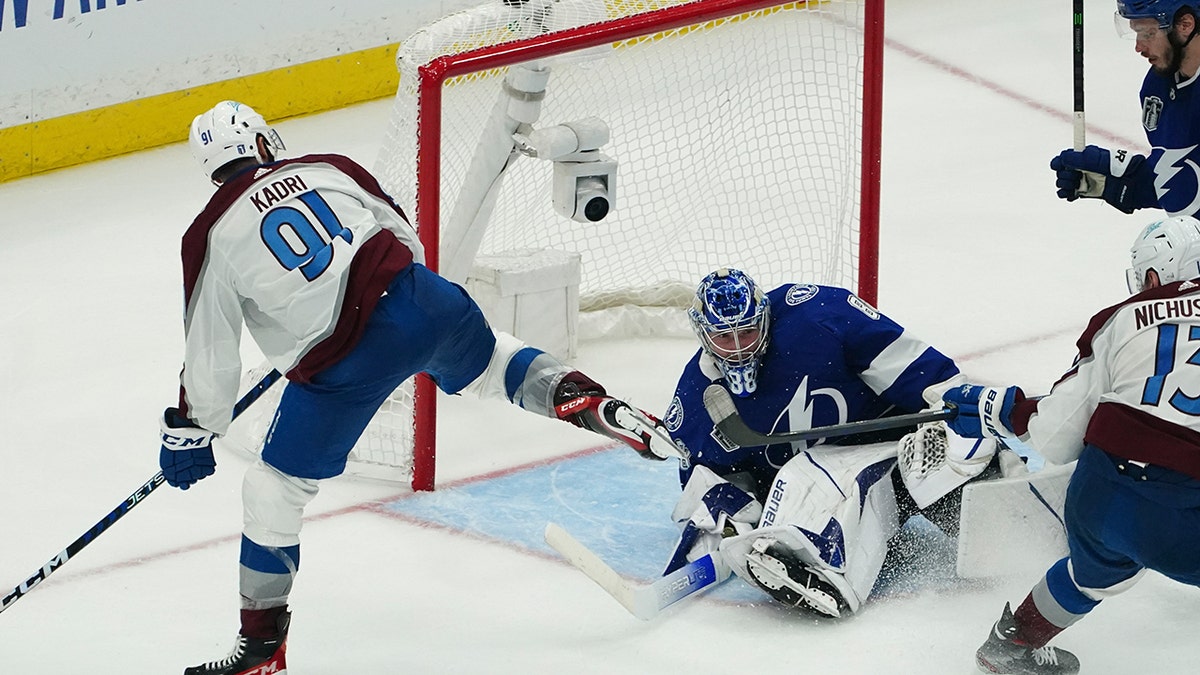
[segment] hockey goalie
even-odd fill
[[[683,531],[667,573],[714,550],[741,577],[784,604],[821,617],[842,617],[860,610],[878,579],[893,538],[907,519],[920,513],[952,537],[957,536],[962,488],[969,483],[1025,469],[1020,458],[989,439],[964,439],[949,433],[942,423],[844,437],[740,447],[723,436],[702,401],[704,389],[715,383],[728,390],[738,413],[749,426],[769,435],[916,412],[940,402],[942,392],[964,381],[953,361],[850,292],[836,287],[789,283],[766,293],[743,271],[721,268],[700,282],[688,316],[701,346],[682,373],[664,423],[689,458],[681,464],[682,494],[672,515]]]

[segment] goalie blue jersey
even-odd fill
[[[1196,216],[1200,211],[1200,97],[1196,75],[1177,84],[1175,75],[1163,76],[1151,69],[1144,80],[1140,95],[1142,107],[1142,123],[1152,150],[1148,159],[1154,171],[1142,171],[1138,182],[1151,184],[1137,190],[1142,194],[1157,196],[1158,206],[1172,216],[1183,215]]]
[[[734,400],[740,415],[751,428],[764,433],[787,432],[920,411],[926,407],[925,389],[941,384],[931,395],[940,400],[941,391],[957,383],[958,370],[952,360],[920,340],[849,291],[836,287],[801,284],[778,287],[768,293],[771,315],[769,342],[761,361],[756,392]],[[780,467],[800,451],[826,440],[758,447],[733,447],[715,432],[713,422],[703,405],[703,392],[710,383],[724,380],[714,361],[700,349],[684,369],[663,421],[675,441],[690,453],[690,460],[681,464],[681,482],[685,484],[694,465],[705,465],[723,478],[735,473],[750,473],[762,493]],[[829,439],[828,443],[871,442],[864,439]]]

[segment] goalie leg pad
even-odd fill
[[[683,532],[664,574],[669,573],[689,562],[716,550],[724,537],[744,534],[753,530],[761,515],[761,506],[752,495],[703,466],[697,465],[693,470],[672,513],[672,518],[683,527]]]
[[[957,574],[965,578],[999,577],[1040,573],[1055,561],[1067,555],[1068,548],[1063,520],[1066,491],[1076,463],[1063,466],[1047,464],[1041,471],[1029,473],[1018,467],[1018,472],[1005,478],[972,482],[963,488],[957,559]],[[1011,541],[1021,541],[1020,547],[1011,546]]]
[[[797,555],[805,566],[837,589],[851,612],[856,612],[875,584],[887,553],[887,542],[899,529],[898,510],[891,477],[894,466],[895,443],[881,443],[865,446],[805,452],[790,460],[777,474],[765,502],[758,529],[746,535],[727,538],[721,542],[721,553],[736,573],[752,584],[760,583],[750,573],[747,562],[757,537],[770,537]]]

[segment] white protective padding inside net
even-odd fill
[[[404,41],[396,55],[401,80],[374,174],[419,229],[441,232],[436,245],[422,232],[427,247],[438,246],[440,271],[459,283],[475,257],[531,248],[575,252],[581,255],[579,338],[688,333],[683,311],[702,276],[725,265],[743,269],[765,288],[798,281],[856,288],[859,279],[865,0],[799,2],[749,10],[736,0],[491,0],[428,25]],[[512,134],[598,117],[611,132],[599,151],[617,162],[611,212],[599,222],[579,222],[557,214],[552,202],[554,162],[517,153]],[[359,467],[411,467],[413,438],[411,382],[378,414],[351,457],[350,472],[360,473]],[[446,56],[489,54],[518,51],[512,64],[453,75],[440,82],[438,101],[422,101],[421,74],[444,64]],[[562,37],[620,24],[632,14],[656,18],[639,23],[641,36],[609,39],[573,52],[558,49]],[[658,16],[701,5],[718,6],[728,16],[665,29]],[[506,79],[521,68],[548,75],[543,92],[514,94]],[[440,144],[419,152],[419,139],[437,136],[419,123],[422,108],[440,122]],[[535,110],[536,120],[519,127],[504,110]]]

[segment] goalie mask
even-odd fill
[[[723,375],[732,394],[745,397],[757,390],[757,373],[769,339],[770,308],[768,299],[749,276],[737,269],[720,269],[708,275],[701,281],[688,314],[692,327],[698,338],[705,353],[713,359]]]
[[[1160,285],[1200,277],[1200,222],[1193,217],[1181,216],[1153,222],[1140,233],[1131,248],[1131,259],[1132,267],[1127,270],[1127,284],[1131,293],[1139,293],[1146,289],[1146,275],[1149,270],[1155,270]]]
[[[192,122],[189,137],[189,146],[194,157],[201,165],[204,172],[211,179],[219,169],[231,162],[243,158],[252,158],[261,163],[271,161],[272,157],[265,156],[259,149],[258,138],[262,136],[267,149],[272,155],[286,149],[277,132],[267,124],[263,117],[247,105],[232,101],[222,101],[211,109],[197,116]],[[214,184],[221,184],[213,179]]]

